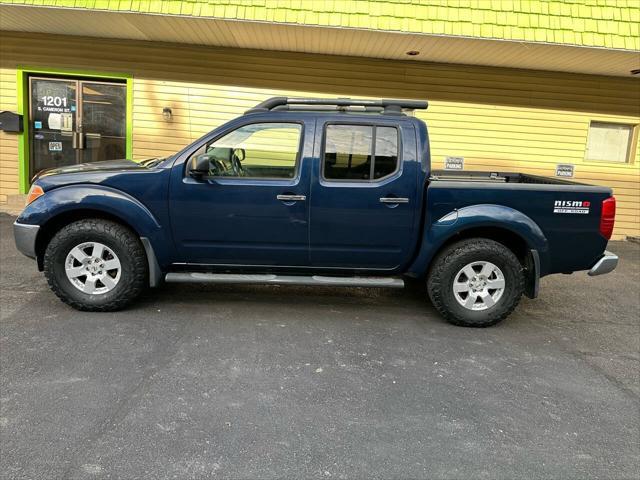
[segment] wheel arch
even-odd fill
[[[39,270],[43,269],[43,255],[49,242],[60,229],[75,221],[90,218],[96,218],[114,221],[133,231],[143,244],[149,265],[150,272],[154,272],[151,282],[152,286],[158,283],[162,273],[160,265],[169,265],[172,254],[172,243],[168,230],[163,228],[154,215],[141,201],[125,192],[108,186],[92,184],[73,184],[48,190],[39,198],[25,208],[18,219],[20,223],[40,226],[35,242],[35,252]]]
[[[539,277],[545,274],[548,251],[548,242],[543,232],[536,222],[522,212],[506,206],[490,204],[478,204],[452,211],[433,223],[424,233],[421,250],[409,270],[409,275],[420,278],[426,277],[430,270],[433,259],[445,248],[455,242],[470,238],[478,237],[491,239],[500,243],[514,252],[525,269],[527,285],[526,294],[532,297],[537,295]]]
[[[428,277],[434,260],[443,251],[450,246],[461,241],[473,238],[482,238],[496,241],[512,251],[521,263],[525,277],[525,294],[530,298],[534,298],[538,295],[540,272],[540,260],[538,250],[532,247],[523,236],[504,227],[490,226],[478,226],[465,229],[447,238],[433,254],[432,261],[425,273]]]
[[[504,226],[488,225],[486,226],[470,226],[452,234],[444,240],[434,254],[434,257],[450,245],[456,242],[476,237],[490,239],[502,244],[513,252],[518,258],[522,262],[526,255],[533,246],[520,234]]]
[[[140,237],[140,232],[129,222],[120,216],[113,213],[98,209],[88,208],[79,208],[81,209],[66,210],[50,217],[46,222],[41,225],[36,238],[36,258],[39,272],[43,270],[43,263],[44,253],[49,243],[56,233],[66,226],[77,221],[93,218],[107,220],[123,225]]]

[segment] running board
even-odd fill
[[[336,277],[316,275],[310,276],[263,274],[233,274],[186,272],[174,272],[166,274],[165,281],[175,283],[215,283],[238,284],[264,284],[318,286],[372,287],[381,288],[404,288],[404,280],[396,277]]]

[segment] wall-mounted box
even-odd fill
[[[0,129],[6,132],[17,133],[21,133],[23,130],[23,116],[9,111],[2,111],[0,114]]]

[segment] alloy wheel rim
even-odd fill
[[[454,278],[452,286],[454,296],[457,302],[467,310],[478,311],[484,311],[494,306],[501,298],[505,289],[505,279],[503,273],[495,264],[485,261],[476,261],[466,265],[458,272]]]
[[[92,295],[104,294],[114,289],[120,280],[122,271],[120,260],[112,249],[100,242],[85,242],[72,248],[65,259],[65,274],[73,286],[84,293]]]

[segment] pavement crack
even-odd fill
[[[612,375],[608,373],[601,367],[587,360],[590,357],[596,357],[598,356],[579,351],[569,351],[568,353],[584,362],[588,364],[590,368],[596,371],[621,391],[625,395],[635,401],[640,403],[640,394],[639,394]]]
[[[585,356],[597,358],[606,358],[620,360],[625,360],[637,362],[640,362],[640,357],[634,355],[628,354],[615,354],[605,355],[598,353],[583,351],[576,350],[575,353]]]

